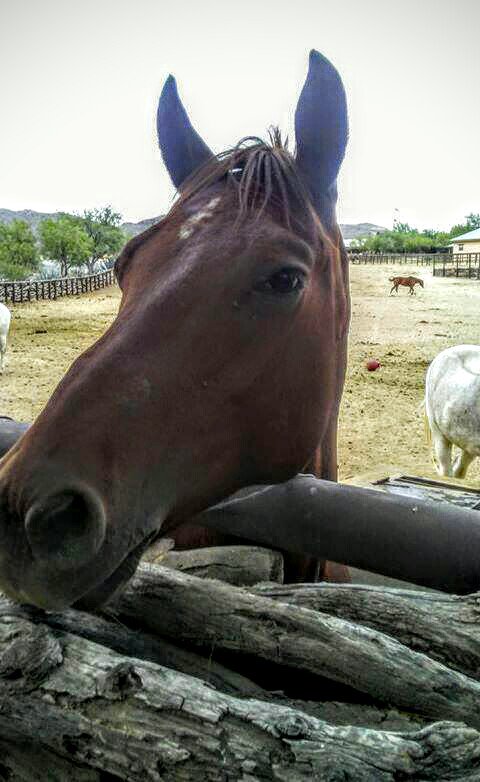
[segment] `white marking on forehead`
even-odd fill
[[[189,238],[194,231],[196,226],[205,220],[211,218],[216,207],[220,201],[220,197],[214,197],[198,212],[193,215],[180,227],[179,234],[179,238],[183,240]]]

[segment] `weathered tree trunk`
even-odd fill
[[[94,258],[88,258],[86,261],[87,268],[88,272],[89,275],[93,274],[95,270],[95,265],[98,259],[97,257],[92,257]]]
[[[197,679],[137,658],[130,658],[79,637],[32,622],[27,613],[12,605],[11,614],[3,613],[0,630],[0,732],[6,751],[0,763],[4,778],[31,780],[45,779],[104,780],[196,780],[289,780],[388,780],[403,778],[426,779],[474,779],[478,768],[480,734],[474,729],[457,723],[441,722],[407,734],[348,727],[334,727],[304,712],[261,700],[236,698],[217,691]]]
[[[313,780],[477,780],[480,745],[480,633],[478,626],[479,593],[464,597],[361,586],[320,584],[287,586],[272,582],[241,588],[210,579],[213,575],[245,583],[280,577],[281,557],[273,552],[244,548],[171,554],[168,541],[159,541],[153,555],[175,567],[202,574],[202,579],[159,565],[142,564],[122,595],[99,616],[72,610],[53,615],[0,598],[0,780],[93,782],[187,780]],[[262,535],[275,527],[275,507],[280,515],[275,541],[288,534],[288,505],[274,488],[275,504]],[[312,541],[307,530],[319,528],[306,514],[318,503],[306,504],[300,531],[301,545],[323,546],[320,532]],[[235,514],[225,522],[229,527],[245,512],[233,499]],[[332,505],[325,513],[327,532],[334,515]],[[339,537],[332,525],[330,543],[336,547]],[[294,493],[305,488],[302,478],[294,483]],[[404,520],[415,506],[403,504]],[[471,578],[476,574],[471,551]],[[448,530],[452,520],[442,516]],[[428,508],[421,520],[428,522]]]
[[[73,763],[60,757],[52,752],[31,743],[20,743],[0,741],[0,779],[16,782],[102,782],[102,772],[86,767],[80,767]]]
[[[365,727],[378,727],[382,729],[409,730],[425,725],[427,721],[418,715],[408,715],[393,709],[347,703],[294,700],[277,691],[272,693],[233,670],[217,663],[207,649],[204,655],[189,651],[162,638],[141,631],[135,628],[134,632],[111,615],[101,616],[70,610],[57,614],[43,612],[28,606],[23,606],[20,615],[36,623],[44,623],[54,630],[71,633],[99,644],[129,657],[139,658],[172,668],[202,680],[216,689],[229,695],[252,697],[288,705],[327,721],[342,725],[354,724]],[[0,598],[0,616],[9,616],[16,611],[11,602]]]
[[[245,677],[211,659],[210,655],[204,656],[151,634],[141,631],[136,628],[134,632],[111,615],[100,616],[73,610],[65,611],[59,614],[44,614],[33,609],[23,608],[28,616],[35,621],[45,621],[53,629],[72,633],[112,649],[129,657],[141,658],[157,664],[177,669],[181,673],[197,677],[225,693],[245,697],[264,697],[265,693],[263,689]],[[4,610],[8,611],[8,601],[0,601],[0,612]]]
[[[252,594],[272,599],[284,603],[327,613],[385,633],[418,652],[426,653],[430,657],[475,679],[480,679],[480,594],[476,593],[460,597],[439,593],[372,587],[361,585],[335,585],[323,583],[319,584],[285,585],[263,584],[251,589]]]
[[[408,647],[386,634],[318,611],[276,602],[218,582],[198,579],[158,566],[142,565],[118,602],[119,615],[133,620],[152,632],[212,651],[222,649],[256,656],[269,661],[339,682],[384,703],[434,719],[456,719],[480,728],[480,683]],[[312,697],[322,700],[322,686],[320,682]]]
[[[155,547],[152,553],[148,551],[143,557],[144,561],[175,569],[187,574],[203,578],[216,579],[233,585],[246,586],[257,584],[261,582],[276,582],[283,583],[283,558],[280,552],[276,552],[266,548],[250,546],[216,546],[193,550],[163,552],[157,557]]]

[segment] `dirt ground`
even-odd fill
[[[423,415],[418,408],[423,397],[425,371],[433,357],[447,346],[463,343],[480,344],[480,282],[463,280],[432,278],[430,270],[388,266],[351,266],[352,318],[348,374],[342,406],[339,439],[340,479],[346,479],[375,469],[383,464],[394,464],[411,473],[422,475],[434,475],[429,449],[424,438]],[[0,414],[9,415],[18,420],[31,421],[38,413],[73,360],[104,331],[114,317],[119,304],[119,290],[113,287],[92,295],[14,306],[5,374],[0,377]],[[406,288],[390,297],[388,278],[396,274],[421,276],[425,281],[425,289],[416,288],[417,296],[410,296]],[[470,468],[467,478],[480,482],[480,458]],[[364,364],[370,357],[381,361],[381,369],[368,373]]]
[[[480,284],[472,280],[433,277],[430,269],[387,266],[351,266],[352,316],[348,372],[341,413],[339,444],[339,464],[341,480],[376,468],[382,464],[396,464],[408,472],[423,476],[435,475],[429,449],[424,434],[423,412],[419,408],[423,398],[425,373],[430,362],[442,349],[457,344],[480,344]],[[398,294],[389,295],[391,284],[388,279],[396,274],[420,276],[424,281],[424,289],[416,286],[416,295],[410,295],[407,288],[400,288]],[[469,467],[468,480],[480,481],[480,458]],[[380,360],[381,369],[368,373],[364,364],[370,357]]]

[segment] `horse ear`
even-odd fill
[[[160,150],[171,179],[176,188],[181,188],[183,182],[198,168],[214,155],[190,123],[187,113],[179,97],[175,78],[170,75],[165,82],[159,101],[157,116],[157,131]]]
[[[331,63],[316,50],[310,52],[308,75],[298,101],[295,115],[296,153],[297,164],[310,190],[314,205],[319,212],[323,211],[327,201],[336,201],[336,179],[345,151],[348,134],[348,123],[345,91],[340,76]]]

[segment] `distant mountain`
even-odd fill
[[[43,219],[57,218],[60,216],[61,212],[51,213],[44,213],[31,210],[14,211],[7,209],[0,209],[0,222],[5,223],[10,223],[16,219],[22,220],[26,222],[31,226],[33,231],[37,233],[39,224]]]
[[[16,219],[23,220],[30,224],[35,233],[38,231],[38,227],[40,222],[45,219],[59,217],[61,213],[44,213],[31,210],[14,211],[6,209],[0,209],[0,222],[9,223]],[[351,240],[360,236],[373,235],[386,230],[385,228],[371,223],[362,223],[358,224],[341,224],[340,228],[347,247]],[[121,226],[124,231],[130,236],[134,236],[142,232],[160,220],[162,215],[145,219],[137,223],[131,222],[124,222]]]
[[[32,210],[26,210],[16,211],[0,208],[0,223],[10,223],[16,219],[25,221],[31,226],[33,231],[37,233],[40,222],[46,219],[61,217],[62,212],[48,213],[39,212]],[[161,219],[162,215],[157,217],[147,218],[137,223],[127,222],[121,224],[121,228],[130,236],[134,236],[142,232]]]
[[[346,246],[348,247],[352,240],[360,237],[376,235],[376,234],[381,233],[387,230],[386,228],[370,223],[360,223],[358,224],[340,224],[340,228]]]
[[[162,219],[163,215],[158,215],[160,216],[145,219],[137,223],[126,222],[121,225],[122,229],[128,234],[132,236],[137,235],[150,227]]]
[[[347,246],[354,239],[363,236],[375,235],[388,229],[371,223],[360,223],[358,224],[340,224],[340,229],[345,242]],[[146,219],[137,223],[123,223],[122,228],[133,236],[145,230],[162,218],[161,215],[157,217]]]

